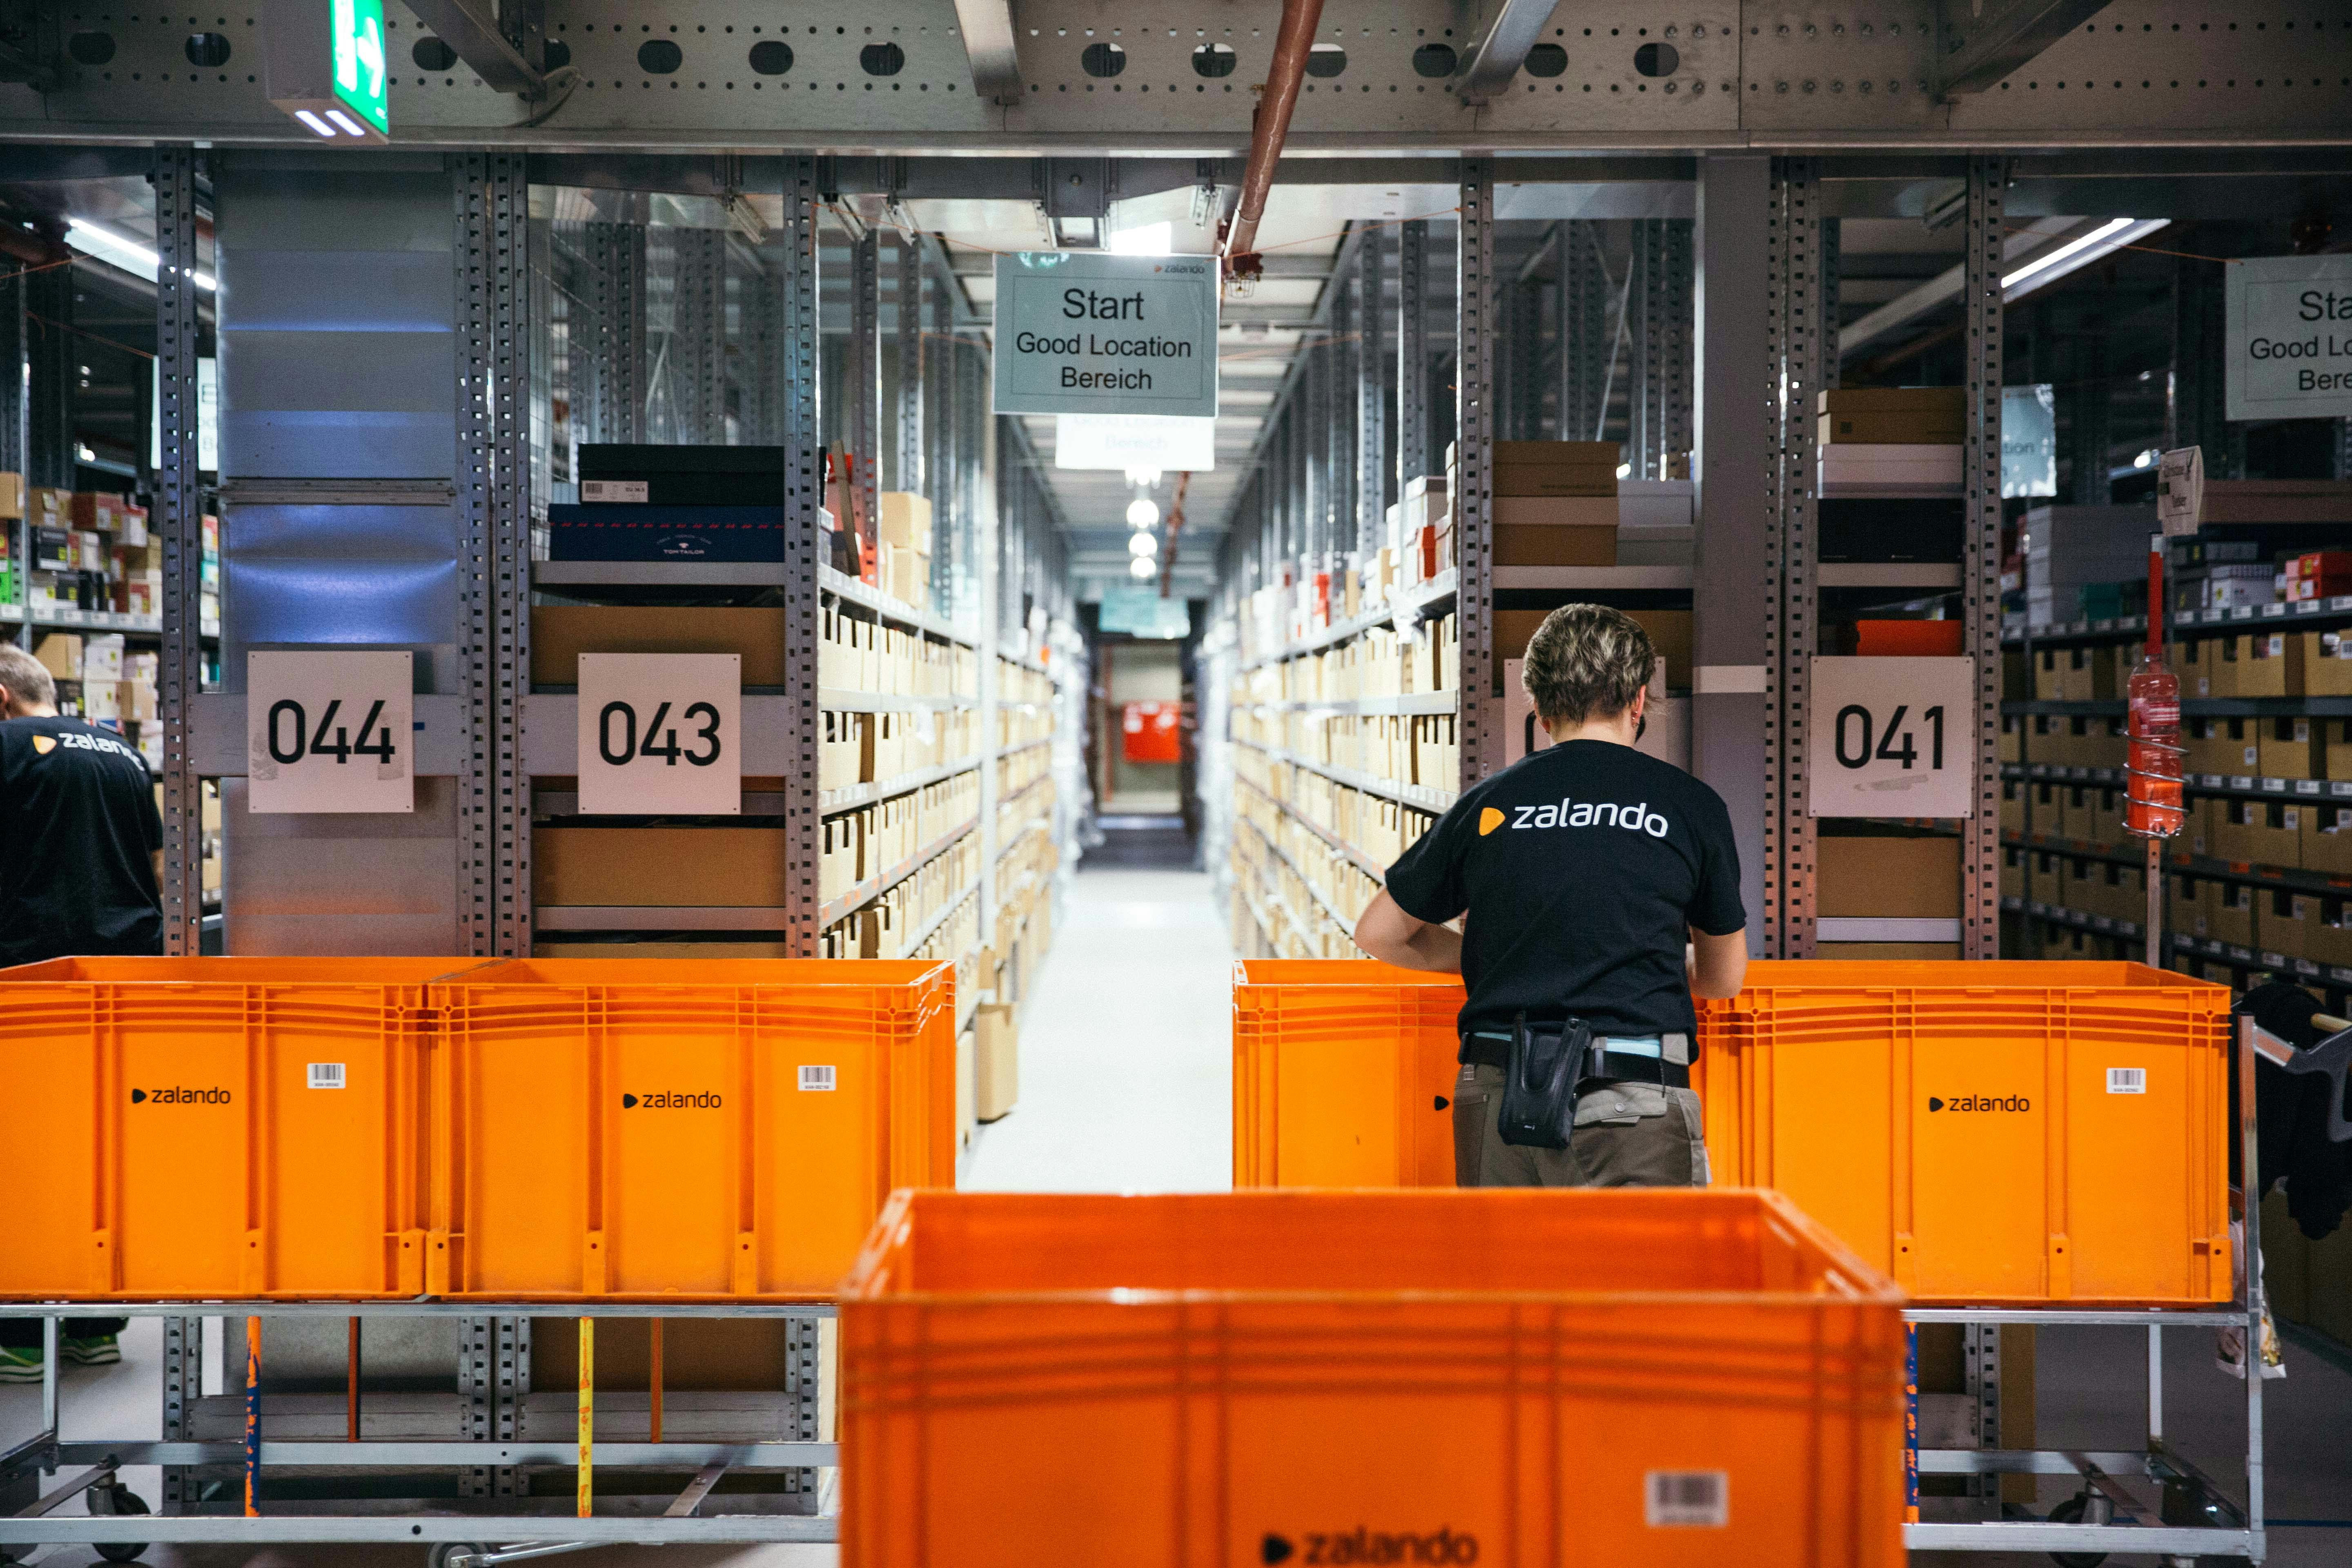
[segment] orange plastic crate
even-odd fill
[[[1458,1043],[1454,1026],[1464,995],[1458,978],[1359,961],[1249,960],[1235,963],[1234,992],[1234,1181],[1236,1187],[1288,1185],[1341,1187],[1452,1185],[1454,1178],[1450,1103]]]
[[[0,1072],[16,1102],[8,1142],[16,1168],[7,1243],[0,1247],[0,1298],[362,1297],[415,1295],[424,1281],[422,1078],[432,1023],[424,1007],[427,983],[480,962],[464,959],[213,958],[73,958],[0,971]]]
[[[1707,1146],[1718,1180],[1778,1187],[1922,1300],[1966,1303],[2198,1304],[2229,1299],[2233,1267],[2228,1218],[2229,990],[2177,973],[2120,963],[1805,961],[1753,963],[1739,998],[1700,1004],[1700,1053],[1694,1081],[1705,1101]]]
[[[953,966],[930,961],[581,960],[520,960],[478,970],[445,991],[443,1050],[433,1093],[436,1177],[425,1287],[434,1295],[562,1300],[583,1298],[807,1299],[830,1294],[894,1186],[954,1184],[956,1128]]]
[[[1063,1562],[1174,1568],[1246,1563],[1753,1564],[1833,1568],[1900,1563],[1905,1342],[1898,1292],[1780,1195],[1747,1190],[1600,1192],[1250,1193],[1138,1197],[901,1193],[893,1197],[843,1289],[843,1560],[847,1568],[1022,1568]]]

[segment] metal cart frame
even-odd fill
[[[59,1542],[414,1542],[433,1547],[436,1568],[475,1568],[609,1543],[661,1544],[837,1541],[837,1517],[824,1513],[703,1514],[704,1500],[729,1471],[805,1470],[839,1464],[835,1442],[594,1442],[585,1449],[586,1465],[692,1471],[695,1477],[659,1516],[630,1517],[517,1510],[508,1485],[481,1499],[483,1512],[446,1507],[379,1513],[58,1515],[53,1511],[79,1492],[114,1487],[114,1475],[125,1466],[243,1466],[248,1477],[287,1467],[575,1469],[583,1466],[581,1444],[514,1440],[511,1389],[475,1389],[478,1403],[506,1406],[476,1440],[271,1441],[255,1429],[249,1442],[194,1441],[184,1436],[193,1403],[186,1349],[195,1320],[206,1317],[459,1317],[494,1321],[534,1315],[594,1319],[712,1317],[819,1320],[835,1316],[833,1303],[551,1302],[405,1300],[361,1301],[43,1302],[9,1307],[13,1314],[43,1318],[45,1351],[40,1432],[0,1454],[0,1480],[36,1471],[70,1476],[14,1516],[0,1517],[0,1560],[16,1547]],[[96,1316],[162,1317],[181,1348],[166,1352],[163,1391],[166,1436],[161,1441],[68,1437],[62,1430],[57,1342],[62,1319]],[[187,1508],[167,1470],[165,1506]]]
[[[1979,1431],[1999,1434],[1998,1330],[2000,1325],[2044,1324],[2145,1329],[2147,1339],[2147,1411],[2146,1446],[2141,1452],[1980,1448],[1916,1449],[1917,1474],[1988,1478],[2014,1474],[2075,1476],[2111,1515],[2109,1522],[1997,1521],[1907,1523],[1904,1538],[1909,1550],[2129,1553],[2169,1558],[2238,1557],[2260,1564],[2266,1555],[2261,1339],[2263,1305],[2260,1267],[2259,1194],[2250,1193],[2256,1147],[2254,1064],[2258,1055],[2283,1053],[2284,1046],[2241,1017],[2234,1040],[2236,1182],[2229,1193],[2239,1236],[2235,1300],[2213,1310],[1922,1308],[1905,1312],[1909,1323],[1959,1323],[1969,1329],[1969,1391],[1977,1401]],[[2162,1333],[2166,1328],[2237,1328],[2244,1337],[2247,1487],[2243,1507],[2231,1501],[2215,1481],[2168,1446],[2163,1419]],[[2146,1518],[2146,1508],[2117,1483],[2133,1475],[2158,1483],[2168,1501],[2214,1521],[2194,1525]]]

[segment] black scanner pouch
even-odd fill
[[[1584,1019],[1568,1018],[1555,1034],[1531,1031],[1523,1013],[1514,1020],[1503,1098],[1498,1111],[1498,1134],[1507,1145],[1559,1150],[1567,1149],[1573,1126],[1578,1093],[1591,1049],[1591,1026]]]

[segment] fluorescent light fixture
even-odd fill
[[[367,135],[365,130],[345,111],[340,109],[331,109],[327,111],[327,118],[351,136],[363,138]]]
[[[329,125],[316,112],[307,110],[296,110],[296,118],[321,137],[331,138],[337,134],[336,131]]]
[[[1152,561],[1144,557],[1139,556],[1131,559],[1129,565],[1129,576],[1139,580],[1147,580],[1156,574],[1157,568]]]
[[[1107,249],[1113,254],[1141,256],[1164,256],[1169,254],[1172,239],[1172,222],[1163,221],[1120,230],[1111,235]]]
[[[1131,535],[1129,547],[1131,554],[1139,557],[1155,555],[1159,548],[1159,542],[1155,534],[1148,531],[1140,531]]]
[[[1139,497],[1129,503],[1126,510],[1126,520],[1130,526],[1139,529],[1147,529],[1160,521],[1160,512],[1156,503],[1147,498]]]
[[[139,276],[154,281],[160,271],[160,258],[154,249],[131,237],[77,216],[68,220],[68,237],[69,242],[91,256]],[[190,275],[198,289],[210,292],[216,287],[213,276],[199,271]]]
[[[2004,274],[2001,282],[2005,300],[2054,280],[2110,254],[2138,238],[2166,226],[2168,219],[2113,218]]]

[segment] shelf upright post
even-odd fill
[[[71,266],[47,268],[24,276],[27,313],[31,318],[28,349],[30,365],[25,478],[28,486],[73,489],[76,467],[73,435],[74,374],[73,329],[75,289]]]
[[[1355,421],[1356,496],[1356,542],[1359,549],[1375,551],[1386,544],[1387,444],[1383,338],[1383,268],[1387,230],[1374,226],[1364,233],[1356,254],[1355,313],[1360,338],[1354,361],[1357,373]]]
[[[603,221],[587,224],[584,232],[593,334],[575,342],[575,352],[586,360],[585,376],[591,390],[589,429],[594,441],[628,444],[641,440],[646,401],[646,252],[644,226],[636,222]]]
[[[880,455],[881,384],[878,232],[869,227],[850,247],[850,330],[845,392],[849,401],[845,426],[859,496],[859,533],[865,546],[879,562],[877,462]]]
[[[1610,347],[1604,333],[1606,322],[1606,279],[1597,225],[1588,220],[1562,220],[1556,256],[1557,320],[1559,342],[1558,405],[1559,413],[1559,440],[1591,441],[1599,439],[1605,411],[1601,405],[1601,376]]]
[[[1770,159],[1760,153],[1705,153],[1699,161],[1696,226],[1696,415],[1694,471],[1697,509],[1694,595],[1693,771],[1727,801],[1739,853],[1743,904],[1749,913],[1751,955],[1778,957],[1779,886],[1765,854],[1764,827],[1777,791],[1779,736],[1766,728],[1767,626],[1776,611],[1777,588],[1759,614],[1758,585],[1768,582],[1766,539],[1779,461],[1780,365],[1760,303],[1770,292],[1768,247],[1757,244],[1773,216]]]
[[[1964,649],[1974,661],[1976,685],[1974,813],[1964,823],[1962,852],[1962,957],[1972,960],[1999,957],[2000,803],[1999,742],[2001,656],[2000,638],[2001,495],[2000,481],[2003,362],[2003,210],[2010,163],[2000,155],[1981,155],[1969,159],[1963,290],[1966,315],[1964,383],[1968,396],[1964,452],[1962,612]]]
[[[1645,480],[1662,478],[1658,458],[1662,447],[1665,295],[1663,219],[1644,218],[1633,223],[1628,337],[1631,362],[1629,458],[1634,479]]]
[[[193,281],[197,269],[198,155],[191,145],[163,145],[154,148],[153,183],[159,260],[156,296],[157,408],[162,459],[155,477],[155,531],[163,552],[158,709],[163,732],[163,900],[165,953],[191,957],[200,952],[202,838],[200,789],[190,742],[190,726],[203,679],[201,603],[203,503],[198,438],[199,291]]]
[[[1820,290],[1824,351],[1818,385],[1825,390],[1841,386],[1839,336],[1841,327],[1842,256],[1842,219],[1824,216],[1820,222],[1821,285]]]
[[[20,271],[0,279],[0,470],[23,476],[26,470],[26,407],[25,365],[26,340],[26,276]],[[30,519],[20,518],[8,525],[7,556],[14,564],[15,605],[0,605],[0,618],[17,621],[17,645],[29,652],[33,642],[28,568],[32,557]]]
[[[1429,473],[1428,366],[1426,300],[1428,221],[1416,218],[1400,225],[1397,353],[1396,492],[1401,500],[1410,481]]]
[[[1659,444],[1655,479],[1673,479],[1679,458],[1686,474],[1693,417],[1691,365],[1694,268],[1692,224],[1688,219],[1659,219],[1662,306],[1657,328],[1659,348],[1654,374],[1658,384]],[[1833,329],[1835,313],[1823,294],[1825,319]]]
[[[670,373],[666,379],[678,393],[672,405],[674,438],[687,444],[724,444],[727,438],[725,403],[726,325],[723,300],[726,236],[721,230],[672,227],[674,288],[668,352]]]
[[[1492,670],[1491,445],[1494,437],[1493,354],[1496,305],[1496,229],[1494,213],[1494,163],[1475,155],[1460,161],[1461,198],[1457,231],[1455,479],[1460,490],[1454,496],[1460,701],[1458,739],[1461,790],[1465,791],[1502,765],[1503,728]]]
[[[820,386],[816,161],[800,154],[782,159],[782,221],[773,232],[777,246],[774,286],[780,292],[781,408],[779,421],[785,468],[783,500],[787,569],[784,592],[785,647],[792,652],[788,667],[788,752],[792,771],[786,782],[787,943],[793,957],[817,957],[821,906],[820,717],[818,682],[820,542],[817,518],[824,485],[818,400]]]
[[[1778,466],[1772,477],[1773,509],[1767,523],[1768,577],[1778,601],[1768,609],[1765,721],[1769,742],[1777,745],[1780,765],[1769,781],[1765,826],[1768,889],[1777,882],[1777,957],[1794,959],[1815,957],[1815,832],[1809,810],[1810,676],[1819,622],[1815,402],[1824,351],[1820,282],[1820,195],[1815,160],[1790,156],[1776,161],[1770,235],[1771,264],[1767,316],[1778,373]]]

